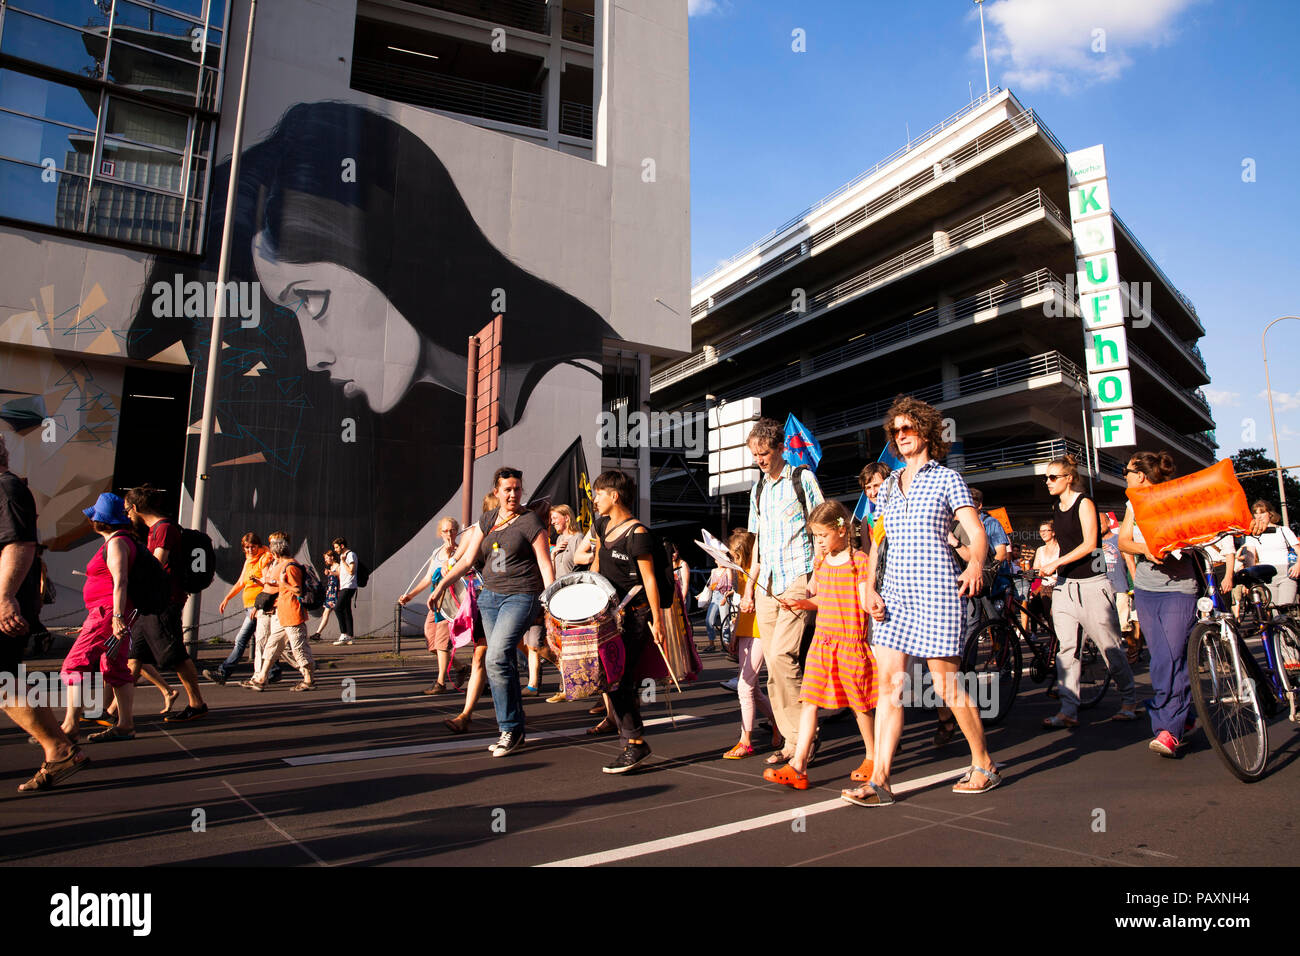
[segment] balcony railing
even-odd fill
[[[538,94],[442,74],[411,67],[399,66],[380,60],[358,57],[354,61],[351,86],[358,91],[419,106],[476,117],[541,129],[546,128],[544,98]]]
[[[579,103],[562,101],[560,105],[560,120],[559,133],[587,139],[592,139],[593,111],[591,106]]]
[[[960,246],[1024,216],[1042,211],[1066,228],[1067,224],[1060,210],[1037,188],[949,230],[944,241],[932,238],[870,267],[854,276],[809,297],[806,312],[787,310],[768,317],[735,335],[709,346],[653,376],[651,382],[652,391],[681,380],[695,371],[749,346],[770,332],[802,323],[831,303],[887,281],[912,268],[957,250]]]
[[[1162,269],[1155,258],[1151,255],[1137,238],[1135,233],[1129,228],[1119,216],[1112,211],[1112,216],[1116,224],[1122,228],[1128,238],[1150,263],[1157,274],[1172,291],[1187,309],[1200,329],[1204,334],[1204,328],[1193,304],[1189,298],[1183,294]]]
[[[1189,343],[1182,339],[1156,311],[1148,305],[1146,309],[1146,316],[1150,318],[1152,324],[1161,329],[1172,342],[1192,361],[1203,371],[1206,371],[1205,361],[1199,349],[1195,343]],[[1122,295],[1128,304],[1131,313],[1138,311],[1133,306],[1131,298],[1126,293]]]
[[[862,336],[841,347],[818,354],[806,363],[797,363],[763,377],[742,383],[719,394],[720,399],[730,400],[749,395],[763,395],[778,387],[845,364],[870,360],[872,354],[940,327],[946,327],[971,318],[980,312],[995,308],[1003,303],[1054,288],[1060,293],[1063,289],[1063,281],[1046,268],[980,292],[941,308],[936,307],[922,316],[890,325],[878,334]]]
[[[1145,365],[1152,370],[1155,375],[1166,383],[1179,395],[1202,408],[1208,417],[1213,421],[1212,412],[1208,401],[1200,389],[1190,389],[1177,381],[1178,380],[1147,354],[1136,346],[1129,344],[1128,349],[1130,354],[1142,360]]]
[[[1149,431],[1170,437],[1187,453],[1194,457],[1213,456],[1217,447],[1214,431],[1210,430],[1187,433],[1180,433],[1142,409],[1135,409],[1135,420],[1140,423]]]
[[[1086,388],[1086,372],[1061,353],[1053,351],[967,374],[948,382],[942,382],[919,389],[907,390],[907,394],[940,407],[946,402],[1006,387],[1026,384],[1032,379],[1059,373],[1079,388]],[[872,425],[880,422],[894,400],[892,397],[848,408],[838,413],[817,418],[813,431],[818,434]]]
[[[818,210],[832,203],[883,169],[1003,92],[1002,87],[996,87],[973,100],[967,105],[928,130],[911,139],[903,146],[794,216],[720,264],[709,272],[693,281],[692,285],[697,286],[723,271],[744,257],[800,223]]]
[[[963,171],[978,161],[994,147],[1037,124],[1037,118],[1032,110],[1027,110],[998,124],[958,150],[943,159],[938,178],[932,166],[918,173],[811,236],[807,241],[758,266],[746,274],[692,307],[693,318],[795,260],[810,254],[820,246],[898,204],[915,192]],[[709,275],[716,274],[727,266],[721,266]]]
[[[595,27],[595,16],[583,12],[565,9],[562,16],[562,38],[570,41],[589,46],[594,45]]]
[[[549,4],[535,0],[408,0],[418,5],[445,11],[545,35],[549,34]]]

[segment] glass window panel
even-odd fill
[[[215,70],[204,68],[202,80],[203,84],[199,99],[199,105],[203,108],[214,112],[218,109],[220,90],[219,73]]]
[[[178,247],[183,204],[180,198],[119,185],[102,180],[97,180],[91,197],[90,216],[90,233],[104,237],[173,249]]]
[[[188,131],[188,118],[183,115],[149,107],[113,96],[109,100],[105,130],[106,135],[114,136],[178,150],[185,148]]]
[[[194,125],[193,152],[195,156],[204,157],[208,155],[210,145],[209,141],[212,128],[211,122],[206,120],[196,120]]]
[[[119,2],[113,32],[114,38],[123,40],[175,56],[197,61],[202,53],[203,28],[201,24],[175,17],[131,3]]]
[[[192,104],[198,81],[198,66],[165,57],[115,40],[108,71],[109,80],[130,89],[167,97],[186,104]]]
[[[180,193],[182,184],[181,174],[183,157],[181,155],[105,139],[98,174],[103,177]]]
[[[202,19],[203,13],[204,0],[154,0],[156,5],[188,15],[198,19]]]
[[[78,27],[99,28],[107,27],[109,22],[108,12],[111,8],[111,0],[43,0],[13,0],[9,6],[42,15]]]
[[[7,113],[0,111],[0,154],[40,165],[52,158],[56,167],[85,172],[89,170],[89,157],[93,152],[94,134]]]
[[[204,61],[206,65],[219,68],[220,64],[222,37],[221,31],[214,29],[209,29],[207,35],[207,48]]]
[[[46,181],[49,177],[44,169],[12,162],[0,160],[0,216],[61,228],[80,230],[84,214],[87,182],[85,178],[67,173],[55,173],[53,182]]]
[[[207,165],[206,161],[199,159],[194,159],[191,164],[190,197],[197,199],[203,199],[205,195],[207,176],[206,169]]]
[[[184,229],[183,244],[180,248],[184,251],[198,252],[198,229],[202,220],[203,204],[191,201],[186,207]]]
[[[55,68],[97,79],[101,75],[106,46],[106,37],[85,33],[34,18],[10,9],[5,13],[3,34],[0,38],[0,52],[47,65]]]
[[[222,27],[224,23],[225,11],[225,0],[211,0],[209,11],[209,25],[215,27]]]
[[[99,93],[81,90],[75,87],[32,76],[9,69],[0,69],[0,107],[94,130],[97,120]]]

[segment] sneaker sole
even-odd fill
[[[634,769],[645,761],[651,754],[646,754],[635,762],[626,766],[613,768],[609,767],[602,767],[602,772],[612,774],[618,774],[625,773]]]
[[[495,747],[492,750],[492,757],[503,757],[518,751],[525,745],[522,741],[511,748]]]

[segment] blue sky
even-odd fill
[[[1123,0],[989,0],[984,6],[992,84],[1011,88],[1026,107],[1034,108],[1069,150],[1105,143],[1112,204],[1178,287],[1192,300],[1208,333],[1199,343],[1213,379],[1206,391],[1212,400],[1221,456],[1251,444],[1272,450],[1259,337],[1268,320],[1300,310],[1300,4],[1293,0]],[[849,179],[964,105],[985,87],[978,15],[970,0],[690,0],[692,275],[700,275]],[[1269,361],[1283,465],[1300,464],[1300,322],[1286,321],[1269,331]],[[792,52],[792,30],[804,30],[807,52]],[[1243,161],[1254,159],[1254,182],[1243,182]],[[1104,30],[1104,52],[1093,52],[1098,29]]]

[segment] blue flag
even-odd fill
[[[805,465],[814,473],[822,457],[822,450],[820,445],[811,433],[794,415],[789,414],[785,427],[785,460],[793,466]]]
[[[867,521],[868,516],[872,514],[872,506],[870,500],[864,492],[862,492],[854,509],[853,518],[860,523],[871,523]]]
[[[897,470],[906,467],[906,462],[900,458],[896,457],[890,450],[890,444],[887,442],[877,461],[887,464],[891,470]]]

